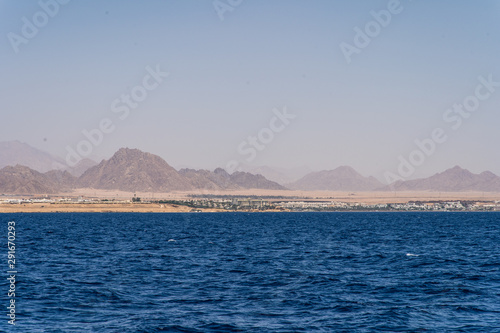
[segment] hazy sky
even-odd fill
[[[435,145],[410,177],[427,176],[458,164],[475,172],[490,170],[500,175],[500,87],[493,82],[500,82],[500,1],[416,1],[321,1],[266,0],[88,1],[27,1],[0,1],[0,93],[2,103],[0,141],[19,140],[64,158],[68,147],[75,149],[85,137],[81,131],[98,128],[103,120],[107,130],[101,142],[92,145],[89,157],[97,161],[109,157],[121,147],[137,148],[160,155],[175,167],[186,166],[212,169],[233,160],[252,164],[287,167],[306,165],[316,170],[350,165],[365,175],[381,176],[387,171],[397,173],[400,155],[406,159],[418,148],[414,141],[430,138],[435,128],[441,128],[447,140]],[[473,112],[446,111],[455,105],[468,102]],[[283,120],[274,117],[285,108],[296,118]],[[122,98],[133,93],[137,96],[127,104]],[[156,74],[157,81],[149,72],[159,71],[170,75]],[[258,137],[253,147],[249,136]],[[422,157],[415,153],[414,161]]]

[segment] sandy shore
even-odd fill
[[[90,212],[98,212],[102,213],[111,212],[128,212],[149,213],[186,212],[190,212],[192,208],[184,206],[169,205],[147,204],[149,203],[140,204],[104,203],[106,204],[98,203],[66,204],[58,203],[50,204],[28,203],[26,204],[0,204],[0,213],[18,213],[22,212],[29,213],[49,213]],[[204,212],[213,212],[218,211],[213,209],[200,209]]]

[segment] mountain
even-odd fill
[[[252,188],[281,190],[286,188],[261,176],[243,172],[236,172],[230,175],[224,170],[219,168],[213,171],[203,170],[183,169],[178,172],[159,156],[148,153],[135,149],[121,148],[111,158],[87,169],[78,179],[67,170],[50,170],[44,174],[25,166],[8,166],[0,171],[0,192],[11,194],[51,194],[76,188],[89,188],[115,190],[134,192],[161,192],[199,190],[225,190],[248,189]],[[87,165],[92,164],[90,160]],[[81,165],[82,170],[85,165]]]
[[[115,153],[111,159],[103,161],[97,165],[87,170],[78,180],[78,187],[102,189],[110,189],[134,192],[136,191],[147,192],[167,192],[177,190],[189,190],[193,189],[191,182],[180,174],[164,160],[158,156],[135,149],[122,148]]]
[[[254,189],[287,190],[287,188],[261,175],[238,171],[231,174],[218,167],[215,171],[187,169],[182,169],[178,172],[159,156],[143,152],[137,149],[121,148],[109,159],[89,168],[78,178],[66,170],[53,170],[43,173],[23,165],[7,166],[0,170],[0,193],[11,194],[52,194],[76,188],[90,188],[127,191],[132,192],[162,192],[198,190],[231,190]],[[433,191],[452,192],[469,191],[500,192],[500,177],[488,171],[476,174],[457,166],[436,174],[431,177],[406,181],[398,181],[390,185],[384,186],[373,177],[364,177],[350,167],[344,166],[332,170],[310,173],[293,183],[289,184],[289,188],[300,190],[351,191]],[[10,151],[9,158],[16,157],[16,153],[12,149],[19,147],[21,152],[17,158],[21,159],[23,152],[31,152],[22,158],[37,156],[38,161],[49,161],[51,156],[16,141],[0,144],[2,153]],[[90,160],[80,166],[81,170],[94,163]],[[33,163],[40,167],[42,164]]]
[[[89,159],[84,159],[78,163],[75,167],[70,167],[66,165],[65,161],[48,153],[33,147],[25,143],[18,141],[10,141],[6,142],[0,142],[0,167],[22,165],[39,172],[44,173],[53,170],[66,170],[77,177],[84,173],[87,169],[97,164],[97,163]]]
[[[263,176],[269,180],[276,182],[281,185],[288,184],[296,181],[311,172],[311,170],[305,166],[301,167],[287,168],[276,167],[262,166],[255,166],[241,163],[240,166],[242,171],[248,172],[254,174],[259,174]]]
[[[260,166],[256,166],[248,164],[240,163],[241,171],[243,171],[251,173],[255,175],[260,174],[268,179],[281,185],[293,183],[306,175],[312,171],[308,167],[284,168],[266,166],[264,165]]]
[[[80,161],[73,167],[67,167],[63,169],[67,171],[72,175],[76,177],[80,177],[86,171],[92,167],[97,165],[98,163],[94,161],[87,158],[85,158]]]
[[[194,187],[198,189],[213,190],[230,190],[239,189],[239,186],[231,182],[230,175],[224,170],[219,168],[212,172],[208,170],[197,170],[184,168],[186,169],[179,170],[179,173],[188,179],[192,183]]]
[[[245,172],[235,172],[231,175],[221,168],[217,168],[213,172],[206,170],[180,169],[179,173],[189,179],[195,188],[199,189],[218,190],[252,189],[261,189],[286,190],[286,188],[275,182],[271,181],[260,175],[255,175]]]
[[[53,186],[58,187],[56,188],[67,190],[71,189],[75,187],[77,183],[77,178],[67,171],[57,170],[52,170],[44,174],[45,178],[46,177],[52,182]]]
[[[314,172],[308,174],[297,181],[288,185],[288,188],[300,190],[314,190],[337,191],[371,191],[384,186],[378,180],[373,177],[364,177],[352,168],[347,166],[342,166],[333,170]]]
[[[455,167],[451,168],[427,178],[404,181],[398,181],[383,188],[383,190],[402,191],[436,191],[449,192],[472,191],[500,192],[500,177],[488,171],[483,172],[479,174],[475,174],[456,165]]]
[[[56,169],[62,169],[64,166],[64,161],[53,156],[48,153],[44,152],[19,141],[10,141],[6,142],[0,142],[0,167],[20,165],[26,166],[41,173]]]
[[[275,182],[271,181],[267,179],[263,176],[259,174],[255,175],[247,172],[241,172],[237,171],[230,175],[231,182],[241,187],[241,188],[252,189],[250,188],[257,189],[280,190],[287,190],[287,188]]]
[[[0,193],[9,194],[53,194],[61,191],[63,187],[55,182],[48,176],[24,166],[17,165],[15,166],[8,166],[0,170]]]
[[[225,190],[254,188],[265,189],[285,189],[284,187],[261,176],[242,172],[236,172],[230,175],[222,169],[217,169],[212,172],[207,170],[182,169],[178,172],[159,156],[148,153],[135,149],[121,148],[110,160],[104,160],[99,164],[87,170],[77,181],[77,186],[84,188],[111,189],[133,192],[137,191],[146,192],[161,192],[197,190]]]

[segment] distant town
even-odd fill
[[[403,203],[370,204],[359,202],[347,202],[327,200],[315,200],[310,198],[296,199],[274,197],[270,198],[225,196],[202,197],[194,194],[192,198],[167,200],[133,197],[128,200],[94,198],[84,197],[42,197],[10,198],[0,199],[0,212],[3,207],[17,205],[27,206],[34,205],[43,208],[47,205],[56,205],[60,207],[72,205],[78,205],[90,207],[94,205],[102,205],[110,207],[121,205],[127,205],[132,208],[136,205],[163,208],[167,206],[175,208],[183,207],[183,212],[224,211],[231,212],[259,212],[272,211],[295,212],[332,212],[355,211],[483,211],[500,211],[500,201],[466,201],[462,200],[452,201],[437,200],[427,201],[411,201]]]

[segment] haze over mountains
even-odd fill
[[[74,167],[68,167],[63,159],[53,156],[48,153],[35,148],[19,141],[9,141],[7,142],[0,142],[0,169],[8,166],[23,165],[41,173],[47,172],[51,170],[65,170],[73,175],[78,177],[89,168],[97,164],[97,163],[89,159],[83,159]]]
[[[299,167],[287,168],[264,166],[255,166],[242,163],[240,165],[242,171],[248,172],[254,174],[260,174],[268,179],[283,185],[292,183],[298,180],[308,174],[312,172],[312,170],[305,166]]]
[[[7,166],[13,166],[18,164],[30,167],[32,169],[41,172],[45,172],[56,169],[61,169],[64,165],[63,161],[54,157],[47,153],[20,142],[18,141],[10,141],[8,142],[0,142],[0,168],[3,168]]]
[[[326,171],[312,172],[295,182],[287,185],[290,189],[305,190],[314,190],[337,191],[372,191],[380,188],[384,185],[373,177],[364,177],[349,166],[342,166],[332,170]]]
[[[218,168],[213,171],[206,170],[182,169],[177,171],[159,156],[136,149],[121,148],[110,159],[102,161],[98,164],[88,159],[79,166],[81,172],[73,168],[65,170],[62,162],[48,154],[22,143],[15,141],[0,144],[0,165],[5,167],[0,170],[0,193],[11,194],[53,194],[80,188],[88,188],[134,192],[151,192],[192,191],[200,190],[204,193],[214,191],[254,189],[277,190],[334,191],[433,191],[452,192],[471,191],[500,192],[500,177],[488,171],[476,175],[457,166],[427,178],[396,182],[390,185],[384,185],[373,177],[365,177],[349,166],[344,166],[331,170],[311,172],[296,181],[284,183],[288,178],[284,173],[274,172],[276,179],[283,175],[281,183],[270,180],[263,175],[240,171],[229,174],[224,169]],[[273,174],[274,168],[258,167],[269,174]],[[296,174],[304,173],[305,168],[301,168]]]

